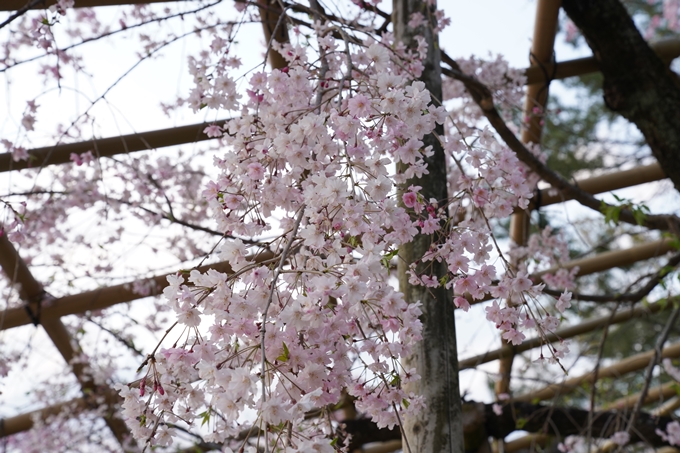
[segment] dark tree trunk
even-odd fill
[[[677,189],[680,189],[680,89],[676,83],[676,77],[664,63],[651,49],[639,32],[629,14],[619,0],[563,0],[563,6],[567,14],[582,32],[599,63],[604,79],[603,93],[606,105],[635,124],[643,134],[653,153]]]

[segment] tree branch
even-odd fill
[[[587,207],[601,213],[602,208],[608,206],[590,194],[571,183],[548,167],[524,145],[507,125],[495,107],[491,91],[474,77],[464,74],[456,62],[442,50],[442,61],[450,65],[452,69],[442,68],[442,73],[463,83],[473,99],[481,109],[489,122],[510,149],[514,151],[519,159],[541,178],[566,195]],[[646,227],[659,230],[670,230],[674,232],[680,232],[680,219],[672,215],[654,215],[647,216],[642,223]],[[622,209],[619,220],[634,225],[639,224],[632,212],[627,209]]]

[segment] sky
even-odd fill
[[[159,101],[170,102],[178,95],[186,96],[191,81],[187,71],[186,57],[197,41],[188,41],[172,45],[162,52],[164,57],[144,62],[107,94],[105,103],[94,111],[110,120],[98,124],[92,133],[102,136],[168,127],[214,119],[202,112],[196,114],[186,111],[175,113],[169,118],[162,114],[159,107]],[[515,67],[527,67],[536,3],[529,0],[478,0],[472,1],[450,0],[439,3],[453,23],[441,34],[440,45],[453,57],[485,56],[501,54]],[[11,136],[16,126],[16,117],[24,110],[26,96],[38,96],[41,112],[53,105],[61,106],[51,117],[64,120],[69,111],[82,110],[88,99],[97,99],[122,74],[135,63],[134,51],[139,47],[128,41],[118,39],[105,45],[93,44],[82,48],[83,60],[89,72],[93,74],[92,78],[79,77],[62,89],[41,93],[41,81],[34,76],[36,66],[30,65],[12,71],[0,80],[5,89],[0,89],[0,104],[8,106],[6,115],[0,111],[0,136]],[[243,68],[252,68],[261,62],[263,40],[260,25],[246,25],[236,51],[243,60]],[[556,50],[558,60],[572,58],[579,53],[558,40]],[[117,7],[101,8],[104,24],[108,15],[114,16]],[[30,138],[38,147],[41,143],[39,134]],[[188,29],[173,25],[178,33]]]

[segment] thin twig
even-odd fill
[[[14,14],[9,17],[3,22],[0,25],[0,30],[6,26],[12,22],[26,13],[26,12],[45,0],[32,0],[23,7],[15,12]]]
[[[276,289],[276,282],[281,270],[285,263],[291,246],[295,239],[299,227],[303,217],[306,205],[302,205],[299,209],[298,216],[291,232],[290,237],[283,250],[278,265],[275,269],[271,284],[271,287],[266,306],[263,313],[263,317],[261,325],[261,364],[262,368],[261,372],[262,388],[262,403],[266,403],[266,363],[265,340],[267,317],[268,311],[273,299],[274,293]],[[265,428],[265,451],[269,452],[268,431]]]
[[[588,413],[588,418],[586,442],[588,453],[591,451],[593,418],[595,407],[598,376],[601,361],[603,357],[605,344],[610,327],[617,311],[621,304],[619,301],[614,308],[605,326],[604,326],[598,350],[598,354],[593,372],[593,377],[590,394],[590,410]]]
[[[657,365],[662,353],[663,347],[668,337],[671,330],[680,314],[680,305],[677,305],[671,314],[662,332],[658,338],[653,357],[650,361],[645,373],[644,386],[634,407],[626,429],[626,433],[630,434],[634,426],[646,398],[651,383],[653,370]],[[621,445],[618,450],[619,451],[624,447]]]

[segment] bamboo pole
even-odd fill
[[[558,267],[548,269],[528,276],[536,283],[542,281],[542,275],[554,272],[561,268],[570,269],[579,266],[576,276],[582,276],[591,274],[617,267],[623,267],[628,266],[638,261],[646,260],[655,257],[661,256],[673,249],[671,239],[664,239],[628,248],[628,249],[605,252],[594,256],[571,261],[563,264]],[[492,299],[491,294],[486,294],[482,299],[478,300],[473,299],[469,294],[466,294],[466,298],[471,305],[479,304]]]
[[[576,181],[575,185],[591,194],[597,194],[660,180],[667,177],[657,162],[649,165],[637,167],[630,169],[602,175]],[[551,188],[540,190],[538,195],[531,201],[534,206],[538,203],[541,206],[545,206],[563,202],[572,198],[561,194],[558,190]]]
[[[677,394],[676,388],[678,384],[675,382],[670,382],[650,389],[645,399],[644,404],[648,404],[669,398],[672,396]],[[611,403],[604,406],[603,410],[617,410],[632,409],[638,400],[640,395],[637,393],[619,399]]]
[[[95,404],[89,396],[76,398],[68,401],[52,405],[36,410],[0,420],[0,438],[8,436],[31,429],[34,425],[34,421],[36,418],[43,421],[47,421],[49,417],[58,415],[61,413],[67,413],[69,417],[75,416],[80,412],[90,409],[96,409],[100,404],[98,399]],[[108,388],[102,393],[96,395],[97,398],[103,396],[104,403],[110,406],[116,405],[119,400],[119,396],[115,390]]]
[[[537,5],[530,59],[532,66],[545,67],[553,63],[555,37],[558,23],[558,17],[561,4],[561,0],[539,0]],[[543,113],[548,97],[548,86],[551,80],[544,78],[528,83],[525,99],[524,113],[529,119],[522,132],[522,143],[540,143],[541,139]],[[533,114],[535,107],[540,110],[539,114]]]
[[[121,303],[133,301],[141,298],[161,294],[164,288],[168,285],[167,276],[176,274],[164,274],[140,280],[147,284],[151,282],[151,290],[148,296],[141,295],[133,291],[135,281],[99,289],[89,291],[45,302],[41,309],[41,320],[56,319],[62,316],[81,313],[88,311],[100,310]],[[7,309],[4,313],[0,313],[0,330],[16,327],[32,323],[31,319],[23,307]],[[211,269],[226,273],[232,273],[231,268],[227,262],[218,262],[218,263],[201,266],[197,270],[203,273]],[[249,258],[258,264],[274,257],[272,252],[266,251]]]
[[[289,65],[284,57],[277,51],[271,48],[271,44],[275,41],[281,44],[289,42],[287,27],[285,16],[281,17],[283,12],[276,0],[257,0],[258,9],[260,14],[261,22],[265,39],[265,45],[268,49],[268,60],[272,69],[282,69]]]
[[[613,318],[609,315],[583,322],[576,325],[564,328],[552,333],[548,333],[545,338],[536,337],[525,341],[516,346],[506,345],[500,348],[466,359],[460,361],[460,370],[474,368],[481,364],[486,363],[502,358],[511,354],[517,354],[540,346],[547,343],[551,343],[581,335],[603,327],[607,325],[613,325],[623,323],[635,318],[655,313],[667,308],[671,305],[660,302],[656,302],[646,306],[638,306],[631,309],[616,313]]]
[[[587,384],[592,382],[594,376],[592,372],[583,375],[568,379],[561,383],[547,386],[542,389],[513,398],[513,401],[520,402],[543,401],[561,395],[567,394],[582,384]],[[645,368],[656,351],[652,350],[643,353],[637,354],[621,361],[611,366],[600,369],[598,373],[598,379],[618,377],[625,374]],[[663,349],[661,358],[673,358],[680,357],[680,343],[675,343]]]
[[[652,415],[661,417],[662,416],[670,416],[676,409],[680,408],[680,397],[675,396],[658,407],[651,412]]]
[[[550,63],[542,68],[537,65],[532,65],[524,71],[527,78],[527,84],[531,84],[545,81],[545,74],[552,76],[552,80],[556,80],[593,73],[599,71],[599,64],[593,56],[561,62],[556,64]],[[663,60],[667,63],[680,56],[680,38],[670,38],[655,42],[649,44],[652,50]]]
[[[672,241],[668,239],[663,239],[631,247],[627,249],[604,252],[594,256],[575,260],[565,263],[557,268],[553,268],[533,274],[531,278],[540,279],[543,274],[556,272],[559,268],[572,269],[575,267],[580,267],[576,275],[581,276],[603,271],[616,267],[623,267],[631,265],[638,261],[645,260],[655,257],[661,256],[673,249]]]
[[[85,312],[89,310],[99,310],[110,307],[119,303],[128,302],[145,297],[132,291],[134,281],[126,283],[89,291],[52,300],[48,300],[43,302],[41,317],[47,319]],[[637,261],[647,259],[664,254],[672,248],[669,240],[660,240],[623,250],[607,252],[591,257],[572,261],[563,265],[567,270],[577,266],[581,267],[577,275],[582,276],[609,269],[613,267],[627,266]],[[32,323],[31,319],[23,307],[6,309],[0,316],[0,330],[16,327]],[[172,274],[165,274],[141,280],[145,282],[153,282],[150,295],[159,295],[167,284],[167,276]],[[225,261],[197,268],[201,272],[205,272],[209,269],[214,269],[220,272],[230,273],[231,269]],[[251,258],[256,262],[264,262],[275,256],[270,252],[263,252]],[[536,274],[531,277],[539,279],[544,273],[557,271],[556,269],[550,269]],[[0,249],[0,263],[5,254]],[[471,303],[480,303],[484,301],[471,301]]]
[[[94,138],[88,141],[56,145],[33,149],[28,151],[29,157],[27,161],[14,162],[11,153],[0,153],[0,172],[4,172],[28,168],[40,168],[48,165],[69,163],[71,154],[81,154],[91,150],[94,157],[107,157],[137,151],[148,150],[182,144],[202,141],[211,139],[202,131],[211,124],[223,125],[226,120],[222,120],[212,123],[204,123],[150,131],[99,139]]]
[[[35,418],[45,421],[50,417],[61,413],[67,411],[71,414],[78,412],[87,407],[87,402],[82,398],[76,398],[69,401],[53,405],[37,410],[12,417],[0,419],[0,438],[8,436],[31,429],[33,427]]]

